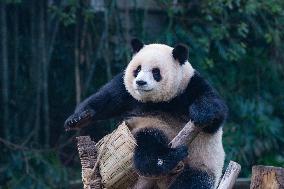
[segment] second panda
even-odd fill
[[[169,173],[182,159],[186,158],[186,167],[167,188],[177,189],[188,188],[201,188],[210,189],[216,187],[221,175],[225,156],[222,143],[222,127],[227,114],[227,107],[216,91],[211,86],[196,70],[194,70],[188,60],[188,50],[186,46],[182,45],[178,45],[174,48],[161,44],[154,44],[144,45],[140,40],[134,39],[131,44],[134,54],[125,71],[119,74],[97,92],[79,104],[74,113],[66,120],[65,125],[66,129],[73,129],[90,123],[94,121],[107,119],[119,116],[129,124],[137,142],[137,146],[134,153],[134,163],[135,167],[140,174],[146,176],[159,176]],[[176,148],[171,148],[167,146],[170,141],[183,127],[190,120],[197,126],[203,127],[202,131],[189,146],[184,146]]]

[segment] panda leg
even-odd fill
[[[214,176],[211,175],[203,171],[187,166],[184,169],[180,174],[170,186],[169,189],[213,189],[215,181]]]
[[[154,128],[143,128],[137,132],[134,136],[136,140],[137,146],[134,152],[134,166],[140,175],[149,176],[157,176],[167,174],[177,165],[179,161],[183,160],[188,154],[187,151],[187,147],[184,146],[176,148],[171,148],[168,146],[169,140],[162,130]]]

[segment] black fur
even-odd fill
[[[227,116],[228,109],[224,101],[220,98],[218,94],[210,85],[204,78],[203,79],[197,71],[194,75],[191,79],[188,87],[185,93],[191,94],[193,90],[195,92],[191,96],[190,105],[188,109],[188,115],[192,121],[193,120],[195,124],[204,127],[204,131],[208,133],[215,133],[222,125]]]
[[[214,177],[203,171],[187,166],[185,168],[176,179],[170,186],[169,189],[213,189],[215,180]]]
[[[133,76],[136,78],[138,74],[141,70],[141,65],[139,65],[133,72]]]
[[[91,109],[88,109],[81,112],[75,113],[71,116],[65,121],[65,127],[66,131],[71,130],[73,125],[79,124],[80,122],[80,127],[83,127],[89,124],[92,120],[94,116],[95,112]],[[73,128],[76,129],[78,128]]]
[[[137,147],[135,148],[134,155],[134,165],[139,174],[146,176],[156,176],[165,175],[169,173],[174,168],[175,168],[179,161],[183,160],[188,154],[186,146],[175,148],[171,148],[168,146],[169,140],[162,131],[155,128],[145,128],[140,130],[135,134],[135,138],[137,143]]]
[[[194,75],[191,79],[185,91],[181,94],[168,102],[152,103],[153,102],[142,103],[133,98],[126,90],[123,81],[123,73],[118,74],[115,78],[108,83],[100,90],[85,100],[76,108],[75,113],[66,121],[65,126],[69,128],[77,127],[78,123],[74,123],[70,124],[72,117],[78,117],[84,111],[89,109],[95,112],[91,121],[102,120],[119,116],[123,119],[134,116],[144,116],[156,114],[167,113],[172,116],[182,119],[186,121],[192,120],[195,124],[195,125],[204,127],[203,132],[214,133],[222,126],[227,114],[227,108],[224,102],[213,88],[200,76],[196,71]]]
[[[178,44],[177,47],[176,45],[172,52],[174,59],[178,60],[180,64],[181,65],[182,65],[188,60],[188,56],[189,50],[188,52],[188,47],[182,44]]]
[[[103,120],[121,115],[121,113],[126,112],[129,108],[129,102],[133,100],[132,96],[126,91],[123,81],[123,73],[121,73],[116,76],[108,83],[102,87],[99,91],[89,97],[79,104],[76,108],[74,114],[69,117],[65,122],[65,129],[68,130],[76,128],[81,126],[81,122],[74,122],[74,120],[81,116],[87,110],[92,110],[92,119],[88,119],[85,124],[85,125],[89,124],[94,121]]]
[[[136,38],[135,38],[131,40],[131,48],[132,46],[133,53],[137,53],[138,52],[142,49],[144,45],[143,42]]]
[[[162,77],[160,73],[160,69],[158,68],[153,68],[152,71],[153,77],[157,82],[161,81]]]

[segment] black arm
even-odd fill
[[[223,123],[226,118],[227,114],[227,108],[225,104],[221,99],[214,97],[202,96],[195,102],[189,107],[189,116],[194,123],[204,128],[202,130],[208,133],[213,133],[217,131]]]
[[[106,119],[122,115],[129,107],[130,102],[134,99],[130,95],[126,90],[123,81],[123,73],[121,73],[116,76],[109,82],[105,85],[96,93],[92,95],[79,104],[76,108],[74,114],[67,119],[65,123],[65,127],[67,130],[73,128],[84,126],[88,124],[93,121]]]
[[[221,127],[227,116],[228,109],[224,101],[220,97],[216,91],[211,87],[209,83],[202,78],[198,73],[194,76],[191,81],[192,85],[189,85],[189,92],[194,93],[193,99],[188,109],[189,113],[189,117],[197,126],[201,126],[204,132],[213,133],[217,131]]]

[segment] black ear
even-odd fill
[[[177,44],[179,45],[176,45],[172,52],[174,59],[178,60],[181,66],[182,65],[188,60],[188,55],[189,51],[187,46],[182,44]]]
[[[143,42],[136,38],[135,38],[131,40],[131,46],[134,53],[136,53],[142,49],[144,45]]]

